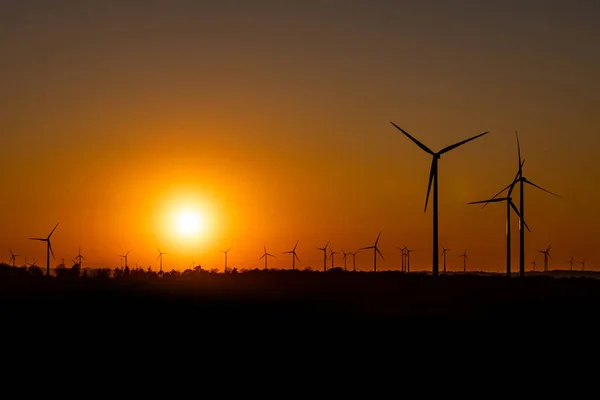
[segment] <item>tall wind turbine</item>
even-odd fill
[[[330,254],[329,258],[331,258],[331,269],[333,269],[335,267],[334,262],[334,255],[337,254],[341,254],[338,252],[334,252],[330,246],[329,251],[330,249]]]
[[[538,252],[543,254],[544,256],[544,272],[548,272],[548,264],[549,262],[551,245],[547,245],[549,246],[544,250],[537,250]]]
[[[358,252],[351,252],[347,254],[354,256],[353,257],[353,271],[356,271],[356,253]]]
[[[467,252],[467,250],[465,250],[463,254],[458,257],[463,257],[463,272],[466,272],[466,263],[468,259]]]
[[[517,182],[518,181],[520,185],[520,204],[519,209],[520,213],[519,226],[519,240],[520,244],[519,263],[519,271],[520,277],[525,277],[525,233],[523,228],[525,216],[524,199],[524,184],[526,183],[559,198],[560,196],[541,187],[528,180],[527,178],[523,176],[523,163],[521,159],[520,143],[517,132],[515,131],[518,153],[518,165],[519,169]],[[492,199],[495,198],[511,186],[512,184],[496,194]]]
[[[9,249],[11,256],[10,263],[11,263],[13,268],[15,267],[15,263],[16,257],[20,256],[18,254],[14,254],[11,249]]]
[[[227,261],[228,257],[228,253],[231,249],[232,248],[228,248],[228,249],[224,251],[223,250],[219,250],[225,255],[225,261],[224,270],[226,273],[228,266]]]
[[[505,201],[506,203],[506,251],[506,273],[507,277],[511,277],[511,217],[510,219],[511,208],[521,220],[521,216],[511,197],[514,187],[518,180],[520,172],[517,172],[516,177],[508,188],[507,196],[502,198],[497,197],[487,200],[470,202],[467,204],[484,204],[484,206],[492,202],[500,202]],[[525,221],[523,221],[526,228],[530,230]],[[524,161],[520,165],[522,168]]]
[[[344,265],[344,271],[347,271],[347,257],[350,253],[345,252],[342,248],[341,252],[342,250]]]
[[[268,269],[267,262],[269,256],[271,257],[275,257],[275,256],[267,252],[266,247],[266,245],[264,245],[264,254],[258,259],[261,260],[263,258],[265,258],[265,265],[264,269],[266,270]]]
[[[79,247],[78,251],[78,255],[74,258],[78,260],[77,264],[78,264],[81,269],[82,267],[82,259],[85,258],[81,253],[81,249]]]
[[[536,271],[536,259],[533,259],[535,260],[528,262],[533,265],[533,271]]]
[[[374,255],[374,272],[378,271],[377,270],[376,267],[377,255],[378,253],[383,260],[384,258],[377,246],[381,233],[380,231],[379,233],[374,244],[374,245],[366,247],[361,248],[360,250],[373,249]]]
[[[295,259],[298,259],[299,262],[300,260],[296,253],[296,249],[299,242],[299,240],[298,240],[292,250],[290,251],[283,252],[283,254],[292,254],[292,270],[295,270]]]
[[[585,259],[578,262],[582,265],[582,271],[586,270],[585,269],[585,265],[586,261]]]
[[[329,240],[325,246],[321,248],[317,247],[317,249],[323,251],[324,253],[324,260],[323,269],[325,273],[327,269],[326,261],[327,263],[327,249],[330,242]]]
[[[125,262],[125,268],[128,268],[128,254],[131,252],[129,251],[124,255],[120,255],[120,256]],[[160,250],[159,251],[160,253]]]
[[[574,261],[573,262],[573,257],[569,257],[571,258],[567,261],[566,262],[570,264],[570,271],[574,270],[573,269],[573,265]]]
[[[160,262],[160,266],[159,273],[162,273],[163,271],[163,257],[164,255],[168,255],[167,253],[161,252],[160,248],[158,248],[158,252],[159,254],[157,258]],[[127,255],[129,253],[128,251]]]
[[[407,272],[410,272],[410,253],[415,250],[409,249],[406,245],[404,248],[404,252],[406,260],[406,268]]]
[[[55,257],[51,246],[51,242],[50,239],[52,235],[58,226],[59,224],[58,222],[46,238],[29,238],[30,240],[34,240],[46,242],[47,244],[47,276],[51,275],[50,274],[50,254],[52,254],[52,258],[54,259]]]
[[[431,150],[412,136],[407,132],[392,122],[390,123],[404,134],[423,150],[432,156],[432,161],[426,200],[425,205],[425,211],[427,210],[427,206],[432,183],[433,181],[433,261],[432,272],[433,276],[438,276],[438,269],[439,265],[438,252],[439,248],[438,239],[438,160],[440,159],[441,155],[466,143],[489,133],[490,132],[485,132],[472,137],[444,148],[436,153]]]
[[[404,272],[405,272],[405,265],[406,267],[405,260],[405,249],[398,246],[396,248],[401,251],[401,271]]]
[[[450,251],[452,249],[446,248],[442,245],[441,246],[443,250],[442,252],[443,260],[443,272],[446,273],[446,252]]]

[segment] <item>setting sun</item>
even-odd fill
[[[198,234],[201,228],[201,222],[198,213],[188,210],[184,210],[179,213],[176,220],[177,228],[179,233],[186,236]]]

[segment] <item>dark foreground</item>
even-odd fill
[[[415,330],[427,324],[458,327],[472,323],[522,328],[542,324],[594,324],[600,308],[600,280],[591,278],[556,278],[541,276],[508,279],[500,276],[450,275],[434,278],[426,274],[378,273],[348,273],[337,271],[325,273],[289,271],[252,271],[232,274],[200,273],[174,277],[122,276],[117,278],[105,277],[87,278],[68,276],[58,278],[23,274],[3,274],[0,283],[3,322],[12,326],[36,329],[51,326],[54,331],[117,332],[121,334],[145,335],[161,332],[194,333],[228,331],[271,334],[285,332],[313,332],[350,328],[354,330],[410,327]]]

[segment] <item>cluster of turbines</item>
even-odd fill
[[[536,188],[556,197],[560,196],[537,185],[524,176],[523,168],[525,160],[522,160],[519,138],[515,130],[518,156],[518,169],[514,178],[507,186],[490,198],[483,200],[470,202],[467,204],[483,204],[482,209],[491,203],[506,203],[506,275],[511,277],[511,211],[515,213],[519,219],[519,276],[523,277],[525,273],[525,229],[530,230],[525,221],[525,212],[524,189],[526,184]],[[442,155],[454,149],[489,133],[485,132],[446,147],[436,153],[393,122],[390,123],[424,151],[432,156],[427,192],[424,209],[426,213],[431,191],[433,185],[433,224],[432,275],[436,277],[439,273],[439,251],[440,245],[438,239],[438,164]],[[329,246],[329,241],[325,246],[316,248],[323,252],[323,271],[327,271],[327,260],[331,259],[331,267],[334,268],[334,258],[336,254],[343,254],[344,269],[347,269],[347,256],[353,256],[353,268],[356,269],[356,252],[362,250],[373,250],[373,271],[377,272],[377,258],[383,256],[377,245],[382,232],[380,232],[373,245],[361,248],[354,252],[335,252]],[[47,247],[46,262],[47,275],[50,275],[50,254],[54,258],[50,238],[58,226],[58,222],[46,238],[29,238],[33,240],[45,242]],[[402,253],[402,272],[410,272],[410,253],[414,251],[405,246],[403,248],[397,247]],[[544,255],[544,271],[548,271],[551,245],[544,250],[536,250]],[[300,259],[296,252],[298,240],[293,249],[283,253],[292,255],[292,269],[295,269],[295,261]],[[276,257],[267,251],[264,245],[264,252],[258,260],[264,260],[266,270],[268,267],[268,257]],[[512,195],[517,184],[519,188],[519,208],[513,201]],[[441,245],[443,258],[443,271],[446,272],[446,254],[448,250]],[[158,259],[160,263],[160,270],[162,273],[163,255],[167,254],[158,249]],[[81,266],[83,257],[80,250],[73,261]],[[123,255],[118,255],[128,268],[128,252]],[[463,268],[466,272],[467,251],[459,256],[463,258]],[[225,256],[225,270],[227,270],[227,254],[232,249],[221,250]],[[14,266],[15,259],[18,255],[11,252],[11,262]],[[572,257],[567,261],[573,270],[574,261]],[[577,262],[585,269],[585,259]],[[535,269],[536,260],[529,262]]]

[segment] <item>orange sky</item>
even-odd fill
[[[57,261],[74,258],[80,245],[88,267],[118,267],[120,255],[130,249],[129,265],[157,266],[157,247],[171,255],[164,257],[164,269],[186,269],[193,259],[207,268],[223,266],[223,255],[217,250],[232,247],[228,264],[242,268],[262,267],[262,246],[277,257],[268,266],[289,268],[290,256],[281,254],[298,241],[299,267],[322,268],[322,253],[315,249],[330,239],[333,249],[351,251],[370,245],[381,230],[380,248],[385,257],[377,269],[400,269],[399,245],[412,247],[412,270],[431,269],[431,210],[423,211],[431,158],[390,125],[392,120],[434,150],[487,130],[490,134],[442,156],[439,167],[440,243],[452,249],[447,260],[451,269],[463,268],[458,255],[468,248],[470,269],[504,271],[505,242],[504,207],[496,203],[483,210],[466,202],[485,199],[509,183],[517,168],[514,129],[520,133],[526,176],[532,181],[565,197],[558,199],[527,187],[526,216],[533,233],[526,235],[527,262],[536,256],[535,249],[553,245],[551,267],[566,267],[569,256],[588,259],[587,268],[596,269],[600,215],[597,182],[600,177],[599,84],[600,59],[593,40],[598,37],[598,7],[557,2],[508,8],[495,1],[484,6],[470,1],[454,7],[414,2],[347,2],[307,1],[284,5],[272,1],[224,2],[114,2],[92,5],[70,1],[56,2],[8,2],[0,16],[0,44],[4,50],[0,70],[1,181],[5,192],[0,199],[0,260],[9,261],[9,249],[45,265],[45,245],[26,238],[45,235],[60,221],[52,241]],[[174,234],[169,212],[183,204],[195,206],[208,216],[208,233],[192,240]],[[513,218],[513,269],[518,269],[518,232]],[[372,253],[358,254],[358,269],[372,269]]]

